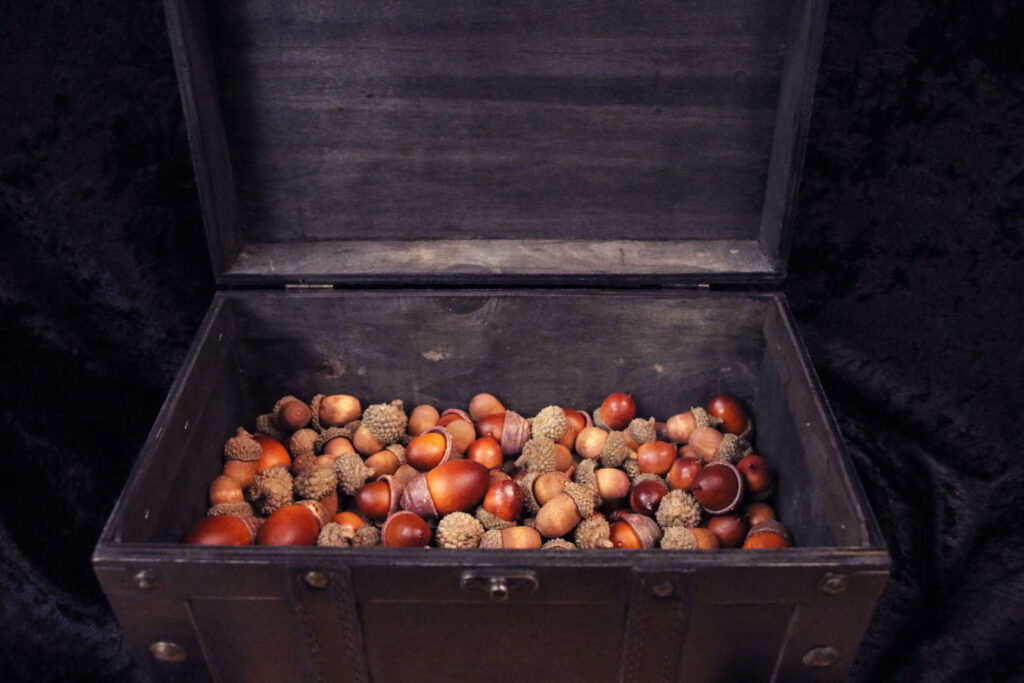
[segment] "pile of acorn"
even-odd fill
[[[279,400],[271,412],[257,417],[253,433],[241,428],[224,444],[224,472],[209,485],[209,514],[186,534],[185,543],[205,545],[294,545],[477,548],[602,548],[647,549],[779,548],[792,545],[789,534],[766,501],[775,489],[772,469],[752,448],[753,421],[738,399],[725,393],[711,398],[706,408],[696,407],[660,422],[637,417],[632,396],[614,392],[591,414],[551,404],[529,419],[505,408],[495,396],[485,393],[474,396],[467,411],[419,405],[407,415],[401,401],[371,405],[364,410],[356,396],[318,394],[308,403],[290,395]]]

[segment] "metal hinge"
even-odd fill
[[[285,290],[329,290],[334,288],[334,285],[329,283],[285,283]]]

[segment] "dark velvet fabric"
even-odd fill
[[[893,573],[853,671],[857,680],[1024,680],[1024,474],[1020,454],[1024,354],[1021,350],[1024,272],[1024,3],[891,0],[871,2],[832,2],[786,291],[894,558]],[[91,571],[89,555],[214,291],[162,12],[157,1],[1,3],[0,12],[0,358],[0,680],[134,680],[137,672]]]

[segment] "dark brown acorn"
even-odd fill
[[[690,491],[706,511],[712,514],[721,514],[729,512],[736,508],[742,498],[744,491],[744,484],[742,476],[734,466],[726,462],[716,461],[708,464],[701,469],[695,477],[693,485]]]
[[[388,516],[381,530],[381,541],[384,546],[394,548],[427,547],[431,541],[432,533],[428,524],[416,514],[408,511],[397,511]]]
[[[633,487],[630,497],[630,505],[634,512],[653,517],[660,502],[668,492],[667,485],[656,479],[646,479],[637,482]]]

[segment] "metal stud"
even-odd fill
[[[149,590],[155,587],[156,583],[156,576],[151,570],[139,570],[133,577],[133,581],[139,590]]]
[[[848,579],[846,575],[831,573],[826,574],[819,587],[822,592],[829,594],[841,594],[848,588]]]
[[[303,577],[305,581],[309,586],[320,589],[326,587],[330,581],[329,577],[324,572],[318,571],[309,571]]]
[[[181,646],[175,643],[167,641],[160,641],[153,643],[150,647],[150,652],[155,660],[166,663],[178,663],[186,660],[186,652]]]
[[[839,658],[839,653],[836,648],[829,646],[810,649],[802,658],[803,664],[809,667],[816,668],[823,668],[833,665]]]
[[[656,584],[652,587],[652,592],[656,597],[664,599],[670,597],[674,594],[674,585],[669,581],[664,581]]]

